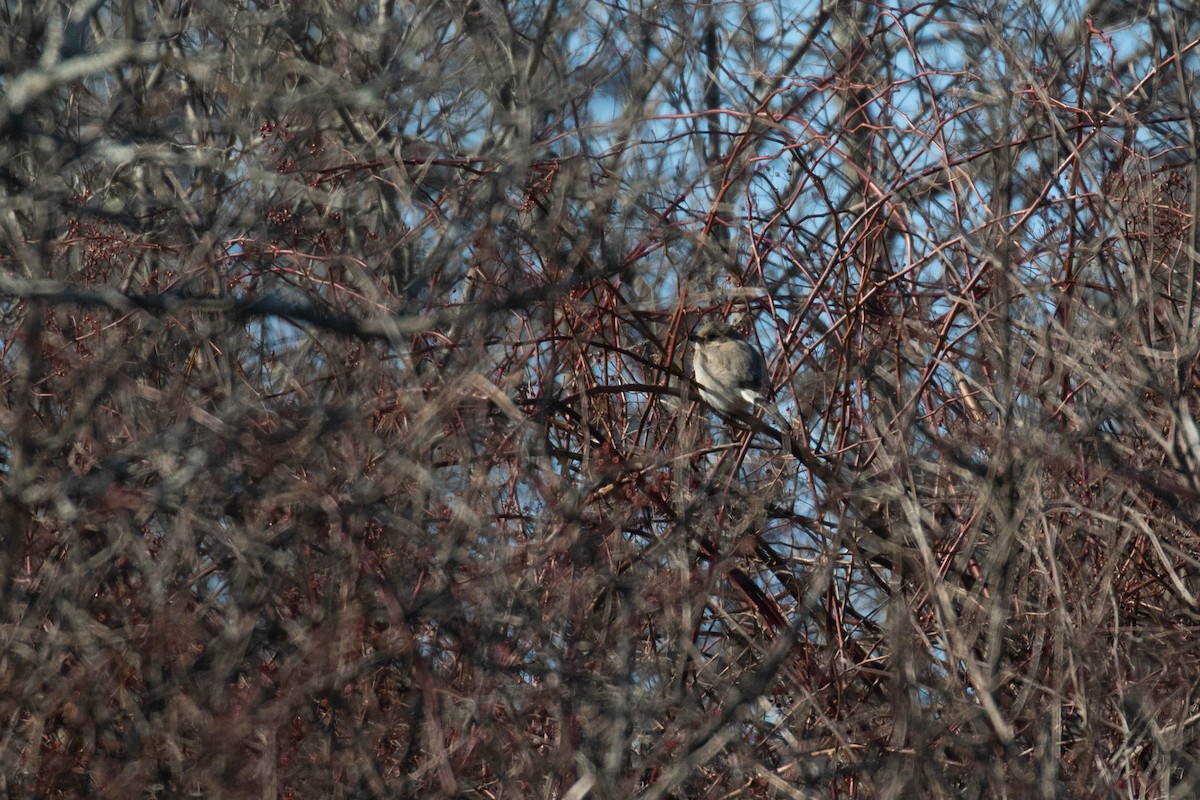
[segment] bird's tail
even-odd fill
[[[792,426],[771,402],[761,397],[754,399],[754,406],[760,409],[764,415],[779,432],[781,445],[786,452],[792,453]]]

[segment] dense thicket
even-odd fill
[[[0,1],[0,786],[10,797],[951,798],[1189,797],[1199,792],[1200,488],[1197,123],[1200,15],[1189,1],[928,3],[515,0],[260,2]],[[731,318],[765,354],[788,433],[705,409],[688,379],[689,332],[705,317]]]

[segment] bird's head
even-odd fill
[[[715,342],[727,341],[732,339],[739,340],[744,339],[739,331],[728,323],[720,319],[703,323],[688,339],[700,345]]]

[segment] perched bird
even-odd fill
[[[724,412],[735,411],[750,412],[754,406],[762,403],[766,388],[764,362],[761,353],[748,342],[737,329],[722,320],[703,323],[691,339],[697,346],[693,355],[693,370],[703,400],[717,411]]]
[[[755,407],[761,409],[778,427],[779,438],[785,450],[791,452],[791,426],[764,396],[770,389],[766,379],[765,364],[762,354],[742,336],[738,330],[724,321],[705,322],[690,339],[696,344],[692,360],[695,379],[700,388],[700,396],[706,403],[719,412],[753,413]]]

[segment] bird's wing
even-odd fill
[[[745,375],[746,379],[739,388],[761,391],[767,388],[765,380],[765,367],[763,358],[760,352],[747,341],[738,341],[738,356],[741,363],[745,367],[738,372]]]

